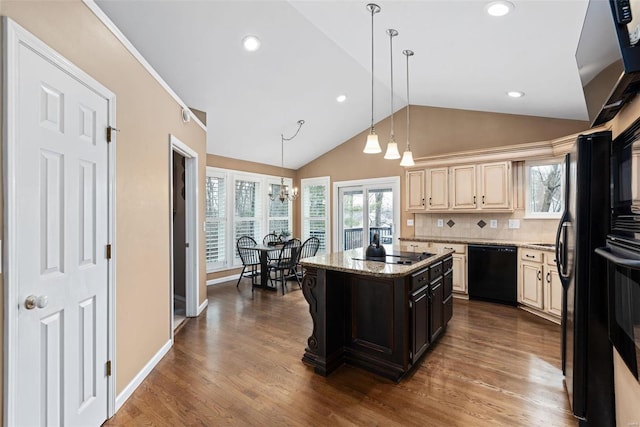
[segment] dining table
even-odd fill
[[[278,252],[284,245],[284,243],[278,243],[274,245],[259,244],[251,246],[240,246],[241,249],[255,250],[259,252],[260,266],[261,264],[260,273],[260,283],[256,285],[252,285],[256,288],[265,289],[271,291],[277,291],[277,286],[269,286],[269,270],[268,272],[269,253],[273,251]]]

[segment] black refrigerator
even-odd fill
[[[559,225],[556,241],[556,260],[563,287],[562,336],[562,367],[565,378],[565,386],[574,415],[580,419],[580,426],[615,427],[615,411],[613,393],[613,371],[612,348],[608,338],[608,322],[606,261],[594,253],[594,249],[605,245],[610,219],[610,166],[611,132],[606,131],[580,136],[565,159],[565,210]]]

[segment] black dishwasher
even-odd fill
[[[513,246],[485,245],[468,245],[468,290],[470,299],[481,300],[517,306],[517,248]]]

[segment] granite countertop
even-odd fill
[[[439,237],[419,236],[413,237],[400,237],[399,240],[403,241],[429,242],[440,243],[479,244],[488,245],[506,245],[548,251],[555,251],[555,243],[537,242],[532,243],[501,240],[476,238]]]
[[[305,258],[300,260],[300,264],[305,267],[312,267],[330,270],[355,273],[364,275],[382,277],[402,277],[413,273],[449,255],[453,251],[447,250],[442,253],[435,254],[421,261],[418,261],[410,265],[402,264],[394,264],[376,261],[369,261],[359,260],[365,258],[365,248],[357,248],[346,251],[320,255],[313,257]],[[401,249],[396,246],[391,247],[386,245],[387,253],[398,253]]]

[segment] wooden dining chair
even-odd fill
[[[309,237],[303,244],[301,248],[299,256],[294,269],[295,274],[297,279],[299,283],[302,278],[304,273],[303,268],[299,263],[300,259],[312,257],[316,255],[320,245],[320,240],[316,237]]]
[[[268,233],[270,234],[265,235],[263,239],[263,245],[267,246],[272,245],[274,246],[281,241],[279,236],[277,234],[273,233]],[[279,255],[279,250],[277,249],[272,250],[274,251],[268,251],[267,254],[267,258],[271,261],[276,260]]]
[[[237,283],[235,287],[238,287],[241,279],[244,277],[251,278],[252,282],[252,292],[253,290],[253,285],[257,285],[256,278],[260,276],[260,271],[257,269],[260,264],[259,251],[251,248],[257,245],[256,241],[251,236],[242,236],[237,239],[236,246],[238,254],[243,264],[243,268]]]
[[[294,270],[301,247],[301,240],[294,238],[285,242],[279,253],[278,259],[269,263],[269,276],[271,281],[271,271],[275,272],[275,287],[280,280],[282,287],[282,293],[284,296],[286,281],[289,273]],[[298,279],[298,283],[300,287],[300,283]]]

